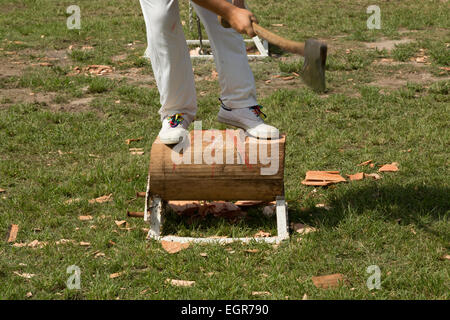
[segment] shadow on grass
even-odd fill
[[[387,186],[372,185],[359,188],[353,188],[339,195],[329,205],[335,209],[328,212],[328,214],[323,216],[322,223],[329,226],[334,226],[347,215],[349,214],[350,210],[359,214],[368,214],[385,221],[394,221],[402,225],[408,225],[413,224],[425,231],[440,237],[449,237],[444,230],[435,230],[430,228],[431,222],[445,219],[450,211],[450,191],[448,187],[407,185],[405,186],[395,184]]]

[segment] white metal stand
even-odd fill
[[[146,195],[144,220],[150,222],[150,229],[146,238],[161,241],[170,241],[184,243],[188,242],[201,243],[229,243],[238,241],[247,243],[252,241],[270,243],[279,243],[284,240],[289,238],[288,223],[288,208],[284,196],[277,196],[276,201],[277,236],[271,237],[265,237],[225,238],[202,238],[170,236],[161,236],[161,231],[163,223],[166,206],[166,201],[157,196],[151,196],[149,187],[150,185],[150,179],[149,177]]]

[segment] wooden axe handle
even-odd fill
[[[288,52],[299,54],[304,56],[304,50],[306,44],[286,39],[273,33],[270,31],[262,27],[253,21],[252,26],[256,34],[260,37],[266,40],[270,43],[275,45]],[[219,16],[218,17],[219,21],[224,28],[231,28],[230,24],[226,20]]]
[[[253,21],[252,26],[256,34],[260,37],[266,40],[270,43],[275,45],[286,51],[304,56],[304,50],[306,44],[286,39],[273,33],[254,22]]]

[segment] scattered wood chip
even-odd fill
[[[73,243],[76,241],[74,240],[65,239],[61,239],[55,242],[56,246],[57,245],[69,243]]]
[[[252,294],[254,296],[264,296],[271,295],[271,293],[266,291],[253,291]]]
[[[0,189],[0,193],[4,193],[7,191],[5,189],[1,188]]]
[[[306,176],[305,178],[301,183],[305,185],[316,186],[325,186],[336,183],[342,182],[346,182],[346,179],[341,176],[338,171],[308,171],[306,172]]]
[[[85,68],[84,67],[84,71],[90,74],[97,75],[103,75],[107,73],[111,73],[113,72],[113,68],[111,66],[105,65],[90,65]]]
[[[128,224],[126,220],[115,220],[115,224],[119,227],[127,228],[128,226]]]
[[[29,298],[33,296],[32,292],[27,292],[26,294],[26,298],[27,297]]]
[[[78,217],[80,221],[85,221],[92,220],[93,218],[92,216],[88,215],[82,215]]]
[[[186,249],[191,245],[188,243],[183,243],[168,241],[161,241],[161,244],[163,249],[170,254],[173,254],[185,249]]]
[[[182,280],[170,279],[166,279],[166,283],[168,283],[174,286],[185,287],[190,287],[194,285],[195,283],[195,281]]]
[[[310,227],[306,225],[299,223],[293,223],[292,225],[291,223],[291,228],[296,232],[300,234],[306,234],[308,233],[317,231],[317,229],[313,227]]]
[[[252,253],[256,253],[260,251],[259,249],[248,249],[243,251],[246,251],[244,252]]]
[[[381,172],[395,172],[399,170],[398,167],[396,163],[392,163],[390,164],[386,164],[381,167],[378,171]]]
[[[105,253],[101,252],[97,252],[94,256],[95,258],[104,257],[105,257]]]
[[[34,240],[28,243],[15,243],[14,242],[13,247],[25,247],[38,248],[42,248],[48,244],[47,242],[41,242],[37,240]]]
[[[371,163],[372,163],[373,160],[369,160],[365,161],[357,165],[358,166],[365,166]]]
[[[203,252],[204,253],[200,253],[200,256],[204,257],[208,257],[208,254]]]
[[[262,201],[252,201],[246,200],[248,201],[236,201],[234,204],[239,207],[245,207],[258,206],[262,204],[264,202]]]
[[[268,232],[264,232],[263,230],[258,231],[257,234],[256,232],[254,236],[255,238],[262,237],[269,237],[272,235]]]
[[[69,199],[64,202],[66,204],[70,204],[75,203],[81,201],[81,200],[80,198],[76,198],[74,199]]]
[[[106,195],[93,199],[89,200],[90,205],[91,204],[96,203],[103,203],[107,202],[112,201],[112,194],[108,194],[110,195]]]
[[[312,280],[314,284],[317,288],[321,288],[326,289],[331,288],[338,287],[340,284],[345,282],[345,277],[343,274],[337,273],[335,274],[328,275],[322,276],[316,276],[312,277]]]
[[[382,179],[381,178],[381,176],[379,174],[375,173],[368,174],[364,173],[364,177],[367,178],[372,178],[376,180]]]
[[[19,227],[17,224],[11,224],[8,231],[7,238],[7,243],[15,242],[18,233]]]
[[[317,208],[324,209],[328,211],[332,209],[333,208],[325,204],[321,203],[318,204],[316,204],[315,207]]]
[[[351,181],[363,180],[364,178],[364,173],[362,172],[358,172],[360,173],[350,174],[351,175],[347,174],[347,175]]]
[[[82,241],[78,244],[81,246],[89,246],[92,244],[90,242],[86,242]]]
[[[271,24],[271,26],[276,27],[282,27],[285,25],[283,24]]]
[[[305,293],[302,298],[302,300],[308,300],[308,297],[306,293]]]
[[[122,272],[120,272],[114,273],[109,275],[109,278],[112,279],[119,277],[125,273],[123,270]]]
[[[135,138],[127,139],[125,140],[127,145],[130,145],[131,142],[137,142],[142,140],[144,138],[142,137],[138,137],[140,138]],[[119,102],[120,104],[120,101]]]
[[[295,77],[296,76],[288,76],[280,78],[285,81],[293,80]]]
[[[298,73],[294,72],[291,73],[296,77],[300,77],[300,75]]]
[[[450,260],[450,255],[448,254],[446,254],[442,256],[441,259],[444,260]]]
[[[13,273],[19,276],[24,278],[29,279],[35,276],[35,274],[29,273],[21,273],[17,271],[14,271]]]

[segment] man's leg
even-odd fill
[[[140,0],[146,26],[148,46],[145,55],[150,58],[160,96],[161,107],[159,113],[163,122],[163,128],[160,134],[160,138],[168,132],[170,136],[167,141],[176,139],[176,133],[167,130],[171,128],[176,128],[180,134],[181,127],[187,128],[188,124],[194,119],[197,109],[196,94],[192,67],[186,42],[181,24],[179,15],[178,0]],[[182,118],[179,116],[168,121],[168,117],[183,113]],[[181,119],[183,121],[181,126],[177,126]],[[169,125],[167,121],[176,126]]]
[[[223,28],[218,21],[216,14],[200,6],[193,4],[195,10],[199,16],[208,34],[211,45],[213,51],[221,89],[221,99],[226,106],[232,109],[245,108],[257,104],[254,78],[248,62],[245,44],[242,36],[232,28]]]
[[[221,89],[221,96],[222,106],[219,112],[218,120],[247,130],[251,135],[262,138],[266,138],[278,136],[278,130],[271,126],[265,124],[261,117],[262,113],[256,99],[256,93],[254,77],[249,65],[247,56],[246,47],[242,36],[232,28],[223,28],[218,21],[216,14],[198,5],[194,4],[195,9],[207,31],[219,76],[219,81]]]

